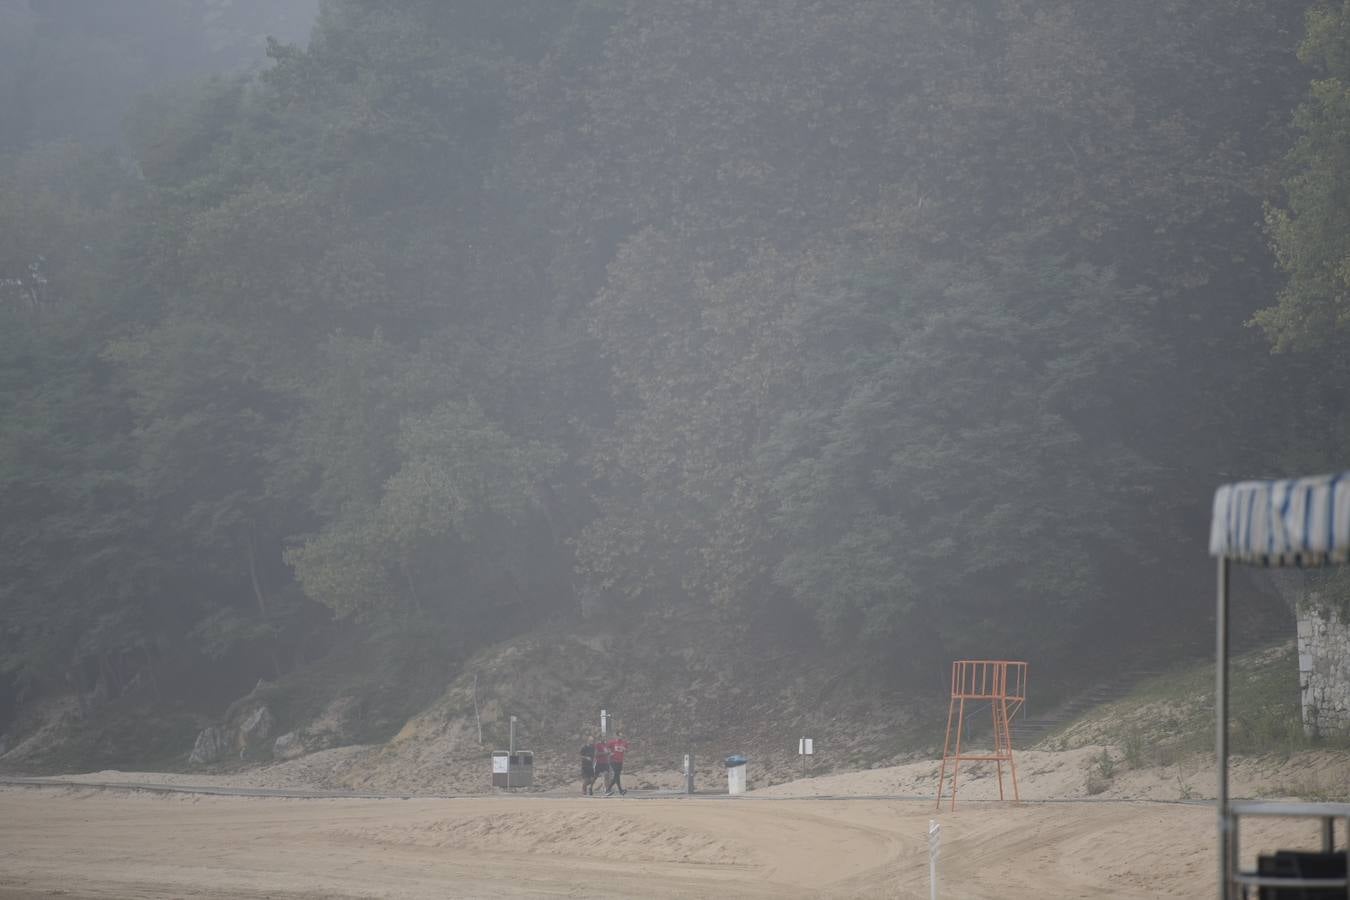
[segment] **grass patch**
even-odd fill
[[[1214,741],[1214,666],[1206,662],[1142,681],[1128,696],[1099,708],[1062,728],[1046,742],[1064,748],[1103,743],[1121,748],[1121,761],[1130,768],[1172,765],[1187,756],[1212,750]],[[1292,642],[1243,654],[1230,662],[1230,747],[1234,753],[1287,755],[1315,748],[1350,748],[1350,738],[1313,739],[1306,736],[1302,727],[1297,656]]]
[[[1314,774],[1275,784],[1261,794],[1265,797],[1296,797],[1303,801],[1318,802],[1344,802],[1347,798],[1347,786],[1341,779],[1328,780]]]
[[[1103,749],[1100,754],[1094,761],[1088,772],[1086,780],[1086,792],[1090,795],[1096,795],[1105,791],[1113,781],[1116,771],[1116,763],[1107,750]]]

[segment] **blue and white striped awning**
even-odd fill
[[[1350,472],[1297,479],[1241,482],[1220,487],[1215,494],[1210,539],[1210,555],[1250,563],[1271,566],[1314,566],[1346,562],[1350,554]]]

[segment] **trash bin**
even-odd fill
[[[533,783],[533,753],[529,751],[517,751],[513,753],[506,751],[492,751],[492,786],[500,788],[516,788],[531,787]]]
[[[727,773],[729,795],[737,795],[745,793],[748,789],[748,771],[747,758],[743,755],[738,754],[726,757],[725,762]]]
[[[533,753],[529,751],[518,751],[510,757],[509,767],[510,781],[510,787],[514,788],[521,787],[533,787]]]

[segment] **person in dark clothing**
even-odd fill
[[[593,786],[596,776],[594,765],[595,743],[593,736],[587,736],[587,743],[580,749],[582,790],[583,795],[593,795]]]

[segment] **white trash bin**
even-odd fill
[[[727,758],[725,762],[727,770],[728,790],[730,795],[739,795],[745,793],[748,789],[749,782],[748,775],[748,764],[746,758],[740,755],[735,755]]]

